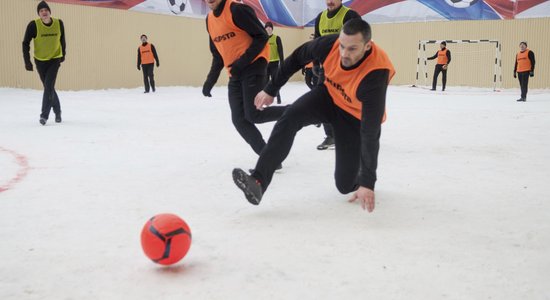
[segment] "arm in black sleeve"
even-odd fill
[[[360,130],[361,148],[360,160],[361,166],[358,181],[359,185],[374,190],[375,183],[377,178],[376,173],[377,166],[381,132],[381,124],[385,111],[386,94],[389,76],[389,70],[385,69],[380,69],[370,73],[363,79],[358,88],[357,93],[357,97],[362,103],[361,132]]]
[[[428,57],[427,60],[432,60],[436,58],[437,58],[438,54],[438,52],[436,52],[434,56]]]
[[[156,49],[153,44],[151,44],[151,48],[154,58],[156,61],[156,63],[157,67],[158,67],[160,63],[159,60],[156,50]]]
[[[252,8],[246,5],[238,3],[234,3],[230,7],[235,25],[249,34],[252,38],[252,43],[240,58],[233,62],[227,62],[231,64],[231,70],[232,74],[236,73],[237,74],[253,62],[252,61],[261,53],[269,39],[269,37],[265,29],[256,16]]]
[[[61,43],[63,57],[62,60],[64,60],[64,58],[66,55],[66,46],[65,33],[63,21],[59,19],[60,25],[60,30],[61,34],[60,39],[60,45]]]
[[[451,54],[450,50],[447,50],[446,55],[448,60],[447,63],[448,65],[451,61]]]
[[[343,22],[344,24],[348,21],[352,19],[358,18],[361,19],[361,16],[355,11],[351,9],[350,8],[344,17]]]
[[[338,38],[338,34],[334,34],[321,37],[305,43],[296,49],[291,55],[286,58],[278,70],[276,74],[265,87],[264,91],[271,96],[275,96],[279,90],[288,80],[294,73],[301,69],[310,62],[314,60],[322,63],[327,57],[335,42]]]
[[[277,42],[277,46],[280,62],[280,64],[282,64],[284,60],[284,54],[282,42],[280,37],[278,36],[277,35],[276,44]]]
[[[515,78],[515,74],[517,71],[517,55],[516,53],[514,68],[514,76]]]
[[[35,21],[31,21],[27,26],[22,44],[22,48],[24,61],[26,66],[31,65],[32,65],[30,55],[30,43],[32,39],[36,37],[37,31],[36,25]]]
[[[221,56],[211,39],[209,39],[210,45],[209,45],[212,56],[212,61],[210,70],[208,74],[205,82],[203,86],[203,90],[207,90],[209,92],[216,83],[224,66],[223,58]]]
[[[138,48],[137,53],[137,66],[138,70],[140,69],[141,61],[141,55],[140,48]]]
[[[534,51],[529,51],[528,56],[529,59],[531,63],[531,68],[530,72],[534,72],[535,64],[535,56],[533,52]]]
[[[314,30],[314,39],[319,37],[321,36],[319,28],[319,25],[322,12],[316,17],[315,21]]]

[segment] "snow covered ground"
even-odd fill
[[[53,113],[46,127],[38,124],[41,91],[0,88],[0,299],[550,299],[550,91],[530,91],[527,103],[517,103],[519,89],[496,92],[480,89],[449,87],[447,92],[431,92],[423,88],[390,87],[388,95],[388,121],[383,125],[375,209],[371,215],[338,193],[332,179],[334,152],[314,149],[325,137],[321,129],[310,126],[300,132],[282,171],[277,173],[260,206],[251,206],[232,182],[231,169],[254,167],[256,156],[234,130],[230,120],[225,87],[215,87],[212,98],[203,98],[198,87],[160,87],[155,94],[142,94],[142,89],[60,92],[64,121],[60,124],[53,123]],[[143,255],[139,241],[141,228],[150,216],[166,212],[177,214],[186,220],[193,232],[193,243],[187,256],[175,266],[161,268]],[[282,91],[283,101],[288,103],[307,90],[304,84],[291,83]],[[260,125],[266,139],[274,123]]]

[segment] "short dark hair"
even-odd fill
[[[520,45],[523,44],[527,47],[527,42],[526,41],[522,41],[521,40]]]
[[[147,35],[143,34],[140,36],[140,40],[142,37],[148,38]]]
[[[347,35],[354,35],[358,33],[361,33],[365,42],[369,42],[370,41],[372,37],[371,28],[369,24],[365,21],[359,18],[356,18],[349,20],[343,25],[342,32]]]
[[[264,28],[271,27],[273,30],[274,26],[273,28],[273,23],[268,21],[268,23],[267,21],[264,27]]]
[[[443,45],[446,46],[446,41],[442,41],[443,42],[439,43]]]

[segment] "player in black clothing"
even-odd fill
[[[437,81],[440,71],[442,74],[442,91],[445,91],[447,78],[447,69],[448,65],[451,61],[451,52],[446,47],[446,42],[442,41],[440,44],[440,50],[438,50],[434,56],[427,58],[428,60],[432,60],[437,58],[437,62],[434,71],[432,87],[432,91],[436,90]]]
[[[49,117],[52,107],[55,114],[55,122],[59,123],[62,122],[60,101],[55,89],[55,85],[58,72],[61,63],[65,60],[66,50],[64,27],[62,20],[51,17],[51,11],[49,6],[45,1],[41,1],[37,7],[37,12],[40,18],[30,22],[27,26],[22,44],[23,55],[25,64],[26,71],[33,71],[33,65],[30,58],[30,43],[34,38],[34,59],[39,75],[44,87],[41,112],[39,121],[41,125],[45,125]]]
[[[233,169],[233,178],[235,183],[243,192],[250,203],[258,205],[270,183],[277,165],[281,163],[290,152],[296,133],[305,126],[321,122],[329,123],[334,126],[336,159],[335,175],[336,185],[341,193],[355,192],[349,202],[359,200],[364,208],[371,212],[374,208],[374,193],[381,127],[385,112],[385,102],[387,86],[394,73],[393,67],[386,53],[371,41],[371,31],[368,23],[360,19],[354,19],[347,22],[339,35],[328,35],[306,43],[299,47],[286,60],[275,78],[256,96],[255,103],[258,109],[271,104],[277,91],[284,85],[293,74],[315,58],[324,65],[326,79],[324,84],[317,86],[294,102],[275,125],[267,145],[258,160],[254,172],[250,175],[239,169]]]
[[[158,68],[160,64],[156,49],[154,45],[147,42],[148,38],[144,33],[140,37],[142,44],[138,47],[137,62],[137,70],[143,69],[143,74],[144,86],[145,90],[144,93],[149,93],[150,87],[154,93],[156,91],[155,87],[154,74],[154,65],[156,60],[156,67]]]

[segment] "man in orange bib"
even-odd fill
[[[138,48],[137,61],[137,70],[143,69],[143,77],[145,90],[144,93],[149,93],[150,89],[154,92],[156,91],[155,87],[154,74],[154,65],[156,60],[156,67],[159,68],[159,59],[157,54],[156,49],[153,44],[147,42],[148,38],[145,34],[142,34],[140,38],[142,45]]]
[[[520,44],[520,50],[517,54],[514,69],[514,78],[518,78],[520,84],[521,92],[521,97],[516,101],[521,102],[525,102],[528,89],[528,85],[529,77],[534,77],[535,60],[535,56],[533,52],[527,48],[527,42],[523,41]]]
[[[437,62],[434,71],[432,87],[432,91],[436,91],[437,81],[440,71],[442,74],[442,91],[445,91],[447,78],[447,69],[448,65],[451,61],[451,52],[446,47],[446,42],[443,40],[440,44],[440,50],[438,50],[434,56],[427,58],[428,60],[432,60],[437,58]]]
[[[210,38],[210,50],[213,57],[210,70],[202,90],[204,96],[211,97],[211,90],[218,79],[223,66],[229,71],[228,96],[232,122],[239,133],[258,156],[266,144],[260,132],[254,123],[262,123],[278,120],[286,108],[282,106],[269,108],[262,111],[256,109],[254,105],[254,97],[265,86],[266,80],[269,55],[268,35],[265,29],[256,16],[252,8],[235,0],[204,0],[212,11],[206,17],[207,28]]]
[[[326,122],[334,127],[336,161],[335,174],[336,187],[342,194],[354,192],[349,202],[358,200],[370,213],[374,209],[375,199],[374,189],[375,185],[381,127],[385,114],[386,89],[395,72],[394,68],[387,54],[371,40],[371,30],[369,24],[361,19],[353,19],[345,23],[340,34],[327,35],[306,43],[299,47],[286,59],[277,75],[255,98],[255,104],[260,109],[271,104],[277,92],[295,72],[299,70],[313,59],[323,63],[325,79],[324,83],[315,87],[295,101],[285,112],[275,125],[265,148],[260,155],[254,170],[250,175],[238,168],[233,170],[233,180],[251,204],[258,205],[271,181],[276,167],[286,158],[290,151],[297,132],[305,126]]]

